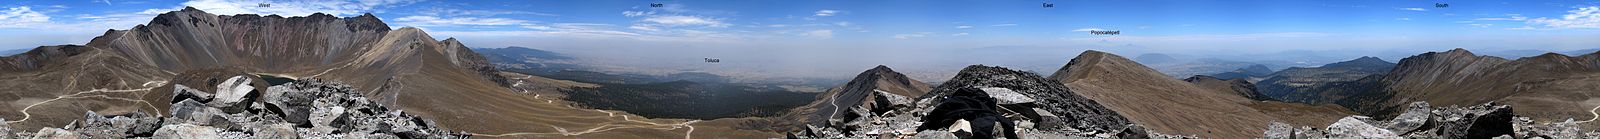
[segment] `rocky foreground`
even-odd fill
[[[942,84],[924,96],[904,96],[878,91],[889,108],[860,107],[850,108],[848,112],[862,116],[844,120],[832,120],[826,125],[809,125],[801,131],[789,134],[789,138],[999,138],[1006,137],[1037,138],[1194,138],[1183,136],[1167,135],[1153,132],[1140,125],[1130,123],[1123,117],[1093,101],[1067,91],[1061,85],[1032,73],[995,67],[977,65],[968,67],[950,81]]]
[[[1276,139],[1369,138],[1470,138],[1567,139],[1585,139],[1600,138],[1600,132],[1586,131],[1579,128],[1577,121],[1569,120],[1562,122],[1536,124],[1528,117],[1522,117],[1513,115],[1511,106],[1492,103],[1463,107],[1452,107],[1431,108],[1427,102],[1416,102],[1409,105],[1405,112],[1389,120],[1381,121],[1364,116],[1348,116],[1325,128],[1315,128],[1304,126],[1297,128],[1283,123],[1273,123],[1265,133],[1265,138]]]
[[[860,106],[844,109],[850,115],[861,115],[840,119],[831,119],[825,124],[809,124],[799,131],[788,134],[788,138],[1199,138],[1194,135],[1177,135],[1158,133],[1128,119],[1092,100],[1083,97],[1033,73],[979,65],[966,68],[954,78],[922,96],[905,96],[878,91],[880,106]],[[1534,123],[1530,118],[1514,115],[1510,106],[1493,103],[1464,107],[1430,107],[1425,101],[1412,104],[1406,112],[1388,120],[1377,120],[1371,117],[1355,115],[1346,117],[1331,125],[1321,128],[1306,126],[1297,127],[1284,123],[1272,122],[1267,129],[1260,138],[1283,139],[1370,138],[1374,139],[1423,138],[1524,138],[1566,139],[1600,138],[1600,132],[1579,129],[1577,121],[1546,123]]]
[[[0,122],[0,138],[467,138],[465,134],[453,133],[436,127],[434,122],[396,110],[391,110],[366,98],[347,85],[313,79],[295,81],[287,84],[269,87],[263,92],[250,86],[250,78],[243,76],[235,76],[218,85],[214,94],[175,84],[170,114],[162,116],[151,116],[142,112],[122,115],[101,115],[94,112],[87,112],[82,120],[59,128],[48,127],[31,132],[19,132]]]

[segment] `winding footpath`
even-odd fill
[[[597,112],[606,113],[608,117],[620,117],[627,122],[646,124],[647,125],[628,125],[606,124],[576,132],[572,132],[559,126],[549,125],[558,132],[550,132],[546,133],[538,132],[520,132],[497,134],[487,134],[466,132],[467,134],[475,136],[492,137],[508,137],[538,135],[552,135],[571,136],[582,135],[592,133],[603,132],[617,129],[632,128],[671,130],[682,128],[689,128],[684,134],[686,139],[690,138],[694,128],[693,124],[701,120],[693,120],[680,123],[670,124],[665,124],[646,121],[636,120],[627,115],[619,115],[612,111],[600,110],[593,110]],[[524,80],[532,78],[532,75],[524,75],[526,76],[512,79],[517,81],[510,86],[514,88],[523,84]],[[553,98],[541,98],[542,94],[534,94],[534,99],[545,99],[547,103],[553,103]],[[567,105],[565,107],[573,109],[583,109]],[[527,93],[527,90],[519,90],[523,93]],[[580,118],[578,117],[570,117],[573,118]]]
[[[1600,119],[1600,113],[1597,113],[1596,110],[1600,110],[1600,106],[1595,106],[1597,107],[1593,108],[1589,111],[1594,116],[1590,119],[1582,121],[1578,121],[1577,123],[1583,123],[1595,121],[1596,119]]]
[[[325,70],[320,73],[316,74],[306,77],[307,78],[314,78],[327,73],[333,70],[340,69],[341,69],[352,65],[356,63],[352,61],[353,62],[347,62],[347,64],[342,66]]]
[[[829,100],[829,104],[833,107],[833,110],[828,113],[830,114],[828,118],[829,119],[834,119],[835,115],[839,112],[839,107],[836,103],[837,99],[838,96],[842,94],[842,92],[838,93],[836,93],[830,96]]]
[[[128,101],[144,103],[145,104],[153,109],[158,109],[147,101],[134,99],[110,97],[105,95],[99,95],[79,96],[88,93],[122,93],[131,92],[148,91],[166,84],[166,81],[152,81],[144,84],[145,88],[134,89],[116,90],[105,89],[103,88],[77,92],[72,94],[58,96],[55,98],[29,105],[18,111],[25,115],[23,118],[15,121],[5,121],[6,124],[21,122],[31,119],[31,114],[27,111],[36,106],[59,100],[66,99],[93,98],[100,98],[116,100]],[[157,112],[157,117],[163,116],[158,113]],[[153,86],[150,84],[156,84]]]
[[[626,121],[646,124],[650,125],[641,125],[629,126],[610,124],[606,124],[593,128],[578,132],[570,132],[564,128],[552,125],[550,126],[558,131],[557,132],[549,133],[527,132],[522,132],[499,134],[490,134],[472,133],[468,132],[467,134],[475,136],[494,137],[523,136],[528,135],[552,135],[573,136],[608,131],[616,129],[631,128],[657,129],[664,130],[674,130],[680,128],[689,128],[685,133],[685,139],[690,139],[694,128],[691,124],[701,121],[699,120],[693,120],[681,123],[673,124],[665,124],[635,120],[626,115],[620,115]],[[614,112],[602,110],[594,110],[596,111],[608,114],[608,117],[618,117]]]

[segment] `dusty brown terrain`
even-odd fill
[[[1073,60],[1050,78],[1060,81],[1072,91],[1096,101],[1127,117],[1135,123],[1143,124],[1159,132],[1182,135],[1195,135],[1206,138],[1252,138],[1259,137],[1269,123],[1275,121],[1293,122],[1302,120],[1281,120],[1286,115],[1295,118],[1302,118],[1288,112],[1272,112],[1280,114],[1270,114],[1249,105],[1265,108],[1307,108],[1290,105],[1256,104],[1240,95],[1228,95],[1233,93],[1222,93],[1169,77],[1156,71],[1120,56],[1096,51],[1086,51]],[[1334,115],[1338,114],[1300,114],[1307,118]],[[1305,112],[1325,112],[1311,110]],[[1276,111],[1284,110],[1266,109]]]
[[[1281,122],[1299,126],[1312,126],[1329,125],[1344,117],[1358,114],[1346,108],[1332,104],[1327,104],[1313,105],[1298,103],[1292,103],[1273,101],[1257,101],[1257,102],[1245,104],[1244,105],[1260,111],[1270,116],[1277,118],[1278,122]]]
[[[1255,98],[1244,100],[1236,100],[1234,101],[1276,118],[1277,122],[1281,122],[1296,125],[1327,125],[1332,123],[1343,117],[1358,114],[1338,105],[1328,104],[1311,104],[1282,102],[1273,100],[1261,100],[1264,99],[1269,99],[1257,92],[1255,86],[1251,83],[1242,78],[1227,80],[1221,80],[1208,76],[1197,75],[1184,80],[1202,88],[1210,89],[1224,96],[1238,96],[1250,98],[1246,96],[1256,96],[1264,98]]]
[[[104,49],[84,46],[44,46],[19,55],[0,58],[0,102],[5,102],[0,107],[0,114],[11,127],[21,129],[37,129],[43,127],[59,127],[79,118],[87,111],[95,111],[108,114],[120,114],[138,111],[165,110],[151,106],[162,102],[146,103],[138,98],[153,88],[164,85],[172,74],[147,65],[128,64],[130,61],[124,57]]]

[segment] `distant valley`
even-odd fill
[[[490,62],[505,70],[555,79],[597,84],[596,88],[576,88],[561,90],[563,98],[586,107],[601,109],[623,110],[649,117],[705,119],[765,116],[774,116],[784,111],[811,102],[819,89],[805,85],[772,83],[737,83],[728,77],[702,72],[687,72],[662,75],[650,75],[619,73],[605,73],[593,71],[596,66],[577,64],[575,58],[554,52],[514,46],[502,48],[477,48],[473,50],[485,55]]]

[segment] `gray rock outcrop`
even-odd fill
[[[1427,102],[1416,102],[1409,105],[1405,112],[1389,120],[1381,121],[1363,116],[1352,116],[1346,117],[1323,129],[1307,127],[1295,128],[1289,125],[1281,123],[1272,123],[1262,138],[1275,139],[1365,138],[1558,138],[1562,139],[1571,138],[1593,138],[1600,137],[1600,133],[1581,130],[1573,120],[1546,124],[1534,124],[1529,118],[1512,116],[1512,108],[1508,105],[1501,105],[1493,102],[1469,107],[1454,107],[1430,108]]]
[[[1126,119],[1093,101],[1074,94],[1060,85],[1031,73],[996,67],[976,65],[965,69],[954,78],[924,95],[904,100],[893,97],[884,98],[892,107],[881,113],[858,111],[862,116],[849,119],[847,123],[836,125],[808,125],[801,131],[788,133],[788,138],[1001,138],[1005,130],[998,124],[990,124],[997,129],[977,129],[975,125],[981,125],[966,119],[951,119],[947,121],[959,121],[947,126],[934,125],[936,129],[919,130],[919,126],[924,126],[925,122],[941,104],[941,100],[959,90],[979,90],[993,100],[996,110],[988,111],[1001,115],[1015,125],[1014,133],[1021,138],[1195,138],[1191,136],[1178,136],[1161,134],[1131,123]],[[993,137],[971,137],[972,133],[979,130],[992,130]],[[956,117],[937,116],[948,118]]]
[[[316,80],[301,80],[282,85],[269,87],[265,92],[250,87],[247,78],[235,77],[219,85],[217,93],[213,94],[188,88],[181,85],[175,85],[174,100],[167,117],[153,117],[141,112],[119,115],[104,115],[91,111],[86,113],[81,121],[59,128],[46,128],[31,132],[14,133],[4,124],[0,122],[0,138],[230,138],[467,138],[464,133],[454,133],[438,128],[431,121],[382,106],[367,99],[347,85]]]

